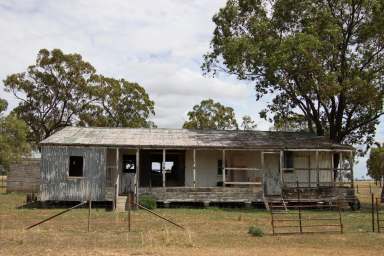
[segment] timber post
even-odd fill
[[[225,178],[226,174],[226,166],[225,161],[226,163],[225,154],[225,150],[223,150],[222,153],[222,177],[223,187],[225,187],[226,177]]]
[[[375,194],[371,193],[371,212],[372,228],[372,232],[375,232],[375,208],[374,195]]]
[[[118,198],[119,192],[119,184],[120,180],[119,182],[120,177],[118,176],[120,176],[119,169],[119,148],[116,148],[116,160],[115,158],[116,164],[116,175],[115,192],[115,202],[114,207],[115,205],[115,210],[116,210]]]
[[[166,156],[166,151],[167,150],[163,149],[162,160],[162,164],[161,168],[162,172],[162,185],[165,189],[166,183],[166,172],[165,168]]]
[[[83,201],[85,202],[82,202],[72,207],[62,211],[41,221],[37,223],[27,227],[26,230],[28,230],[34,227],[44,223],[63,214],[72,210],[87,203],[87,201]]]
[[[88,232],[90,232],[90,222],[91,214],[92,202],[91,197],[88,202]]]
[[[317,174],[316,179],[317,187],[320,187],[320,176],[319,161],[319,152],[317,149],[315,155],[316,159],[315,157],[316,163],[316,176]]]
[[[304,233],[303,232],[302,221],[301,204],[300,206],[301,199],[299,186],[299,182],[297,179],[297,188],[298,202],[298,206],[299,222],[299,226],[300,234]]]
[[[284,151],[281,150],[280,153],[279,157],[280,163],[279,165],[280,173],[281,186],[284,186],[284,166],[285,168],[284,163]]]
[[[195,189],[196,185],[196,149],[193,149],[193,186]]]
[[[136,172],[134,180],[135,184],[135,195],[133,200],[136,200],[134,201],[139,202],[139,194],[140,176],[140,150],[138,147],[136,150]]]
[[[377,224],[377,232],[380,233],[381,233],[380,221],[379,208],[380,207],[379,204],[378,198],[376,198],[376,216],[377,220],[376,218]]]
[[[339,198],[337,201],[337,206],[339,215],[339,219],[340,231],[342,235],[344,231],[344,229],[342,220],[341,207],[341,201]]]
[[[128,196],[128,232],[132,231],[131,230],[131,212],[132,200],[131,193],[129,193]]]

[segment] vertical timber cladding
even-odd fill
[[[93,201],[105,201],[105,182],[106,150],[105,148],[89,147],[77,147],[55,146],[42,146],[41,157],[41,200],[44,201],[56,200],[61,201],[81,201],[88,200],[90,196]],[[83,177],[68,177],[69,167],[69,156],[83,156]]]

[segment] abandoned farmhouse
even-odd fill
[[[287,200],[294,200],[294,194],[298,189],[306,195],[305,200],[314,201],[337,197],[353,198],[353,161],[354,147],[332,143],[324,138],[305,133],[262,131],[232,131],[169,129],[92,128],[66,127],[41,142],[41,151],[39,189],[39,200],[44,201],[81,201],[90,199],[94,201],[111,201],[116,210],[124,210],[127,203],[127,195],[131,194],[136,200],[140,195],[149,194],[156,198],[157,202],[166,205],[173,203],[199,203],[207,205],[214,203],[240,203],[248,205],[265,202],[268,198],[283,197]],[[334,166],[336,156],[339,160],[338,166]]]

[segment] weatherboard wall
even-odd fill
[[[84,147],[44,146],[42,147],[41,172],[41,183],[40,188],[42,201],[52,200],[65,201],[81,201],[88,200],[89,196],[94,201],[104,201],[105,199],[106,148]],[[83,177],[69,177],[69,156],[83,156]]]

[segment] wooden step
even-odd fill
[[[113,201],[114,199],[114,188],[112,187],[106,187],[105,190],[105,199],[108,201]]]

